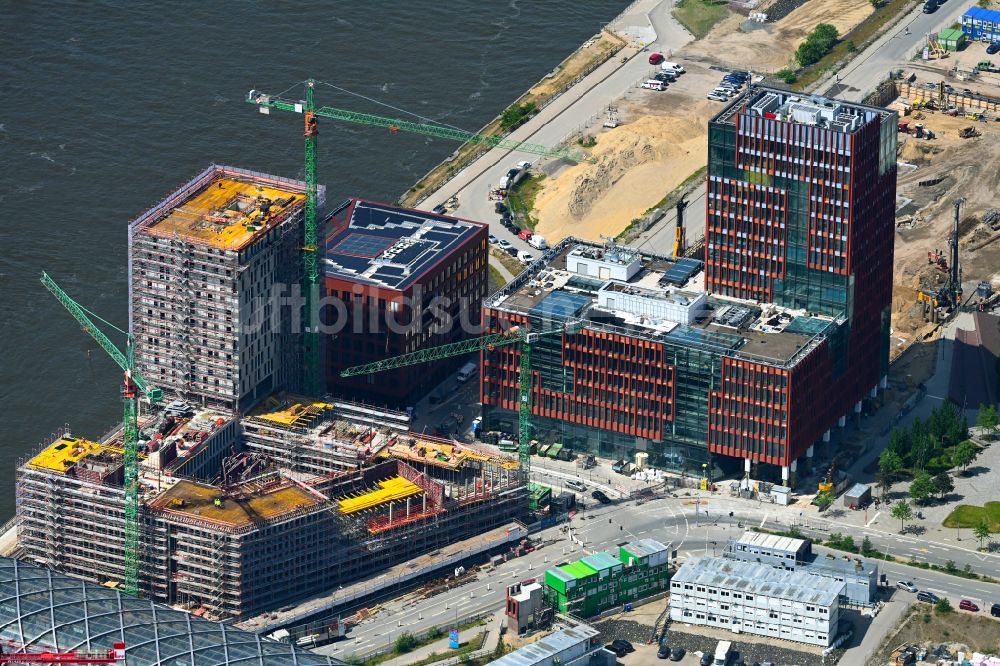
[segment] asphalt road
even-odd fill
[[[981,554],[937,545],[918,539],[810,517],[804,524],[793,509],[717,496],[702,500],[705,504],[695,503],[695,497],[667,497],[637,505],[634,501],[586,508],[568,523],[533,535],[534,540],[542,545],[535,552],[511,561],[458,588],[421,600],[409,594],[386,603],[379,614],[351,630],[348,640],[322,647],[318,651],[342,657],[352,653],[363,655],[390,644],[398,631],[420,632],[434,626],[446,626],[483,611],[499,609],[503,604],[506,586],[516,581],[543,576],[545,569],[599,550],[613,550],[623,541],[652,537],[678,551],[679,559],[720,553],[728,539],[735,538],[751,525],[783,529],[794,523],[806,534],[824,538],[836,530],[853,534],[858,541],[867,533],[877,548],[902,557],[918,556],[923,560],[940,564],[953,559],[960,569],[968,560],[978,571],[994,570],[993,559],[984,567]],[[960,598],[974,599],[982,608],[1000,601],[1000,586],[903,565],[878,563],[892,585],[898,580],[911,580],[918,587],[952,599],[955,606]],[[817,552],[844,554],[816,546]]]

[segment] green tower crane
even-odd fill
[[[117,329],[126,335],[125,352],[121,351],[94,323],[87,314],[104,321],[78,304],[61,289],[50,276],[43,272],[41,278],[42,283],[70,313],[82,327],[124,371],[123,405],[124,475],[124,549],[125,572],[124,591],[134,596],[139,594],[139,558],[140,554],[139,533],[138,462],[138,399],[140,391],[152,404],[162,400],[162,390],[151,386],[135,369],[133,335]]]
[[[266,94],[256,90],[250,90],[245,101],[258,107],[260,113],[269,114],[272,109],[304,114],[306,200],[303,249],[306,330],[304,335],[303,372],[303,386],[308,395],[317,396],[323,393],[323,376],[317,311],[314,306],[319,299],[318,245],[316,143],[318,133],[317,118],[322,117],[354,123],[388,128],[392,132],[402,131],[453,140],[576,161],[591,160],[587,155],[566,149],[555,149],[540,145],[487,134],[469,132],[445,126],[419,123],[324,106],[317,109],[314,102],[315,79],[310,79],[305,82],[305,100],[297,100]]]
[[[583,328],[582,322],[572,321],[560,328],[539,332],[529,332],[521,327],[514,327],[506,332],[487,334],[476,338],[420,350],[370,363],[347,368],[341,371],[342,378],[370,374],[428,362],[450,358],[484,350],[491,350],[499,346],[518,345],[520,353],[518,380],[519,390],[519,409],[518,452],[520,464],[527,475],[530,471],[530,457],[532,393],[531,357],[532,347],[541,337],[576,333]]]

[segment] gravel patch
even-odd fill
[[[818,655],[793,649],[788,647],[742,641],[735,637],[732,639],[732,649],[737,651],[748,666],[766,661],[772,662],[777,666],[822,666],[822,658]],[[667,633],[667,642],[672,647],[683,647],[688,653],[699,652],[714,653],[718,639],[671,629]]]

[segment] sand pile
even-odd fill
[[[536,201],[537,230],[552,243],[570,235],[595,240],[602,236],[614,236],[680,184],[692,173],[705,164],[707,156],[706,123],[712,108],[706,102],[692,105],[691,112],[683,117],[647,116],[602,134],[592,153],[597,160],[597,164],[581,163],[547,180]]]
[[[874,9],[869,0],[810,0],[779,21],[745,33],[738,30],[746,18],[735,14],[720,22],[704,39],[692,43],[684,48],[684,54],[705,57],[733,67],[749,67],[764,71],[775,71],[789,64],[797,47],[818,23],[829,23],[836,27],[840,36],[846,34],[873,13]]]

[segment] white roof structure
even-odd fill
[[[834,579],[813,574],[776,568],[768,565],[714,557],[692,558],[680,568],[672,578],[672,583],[688,583],[758,595],[827,607],[836,603],[845,583]]]

